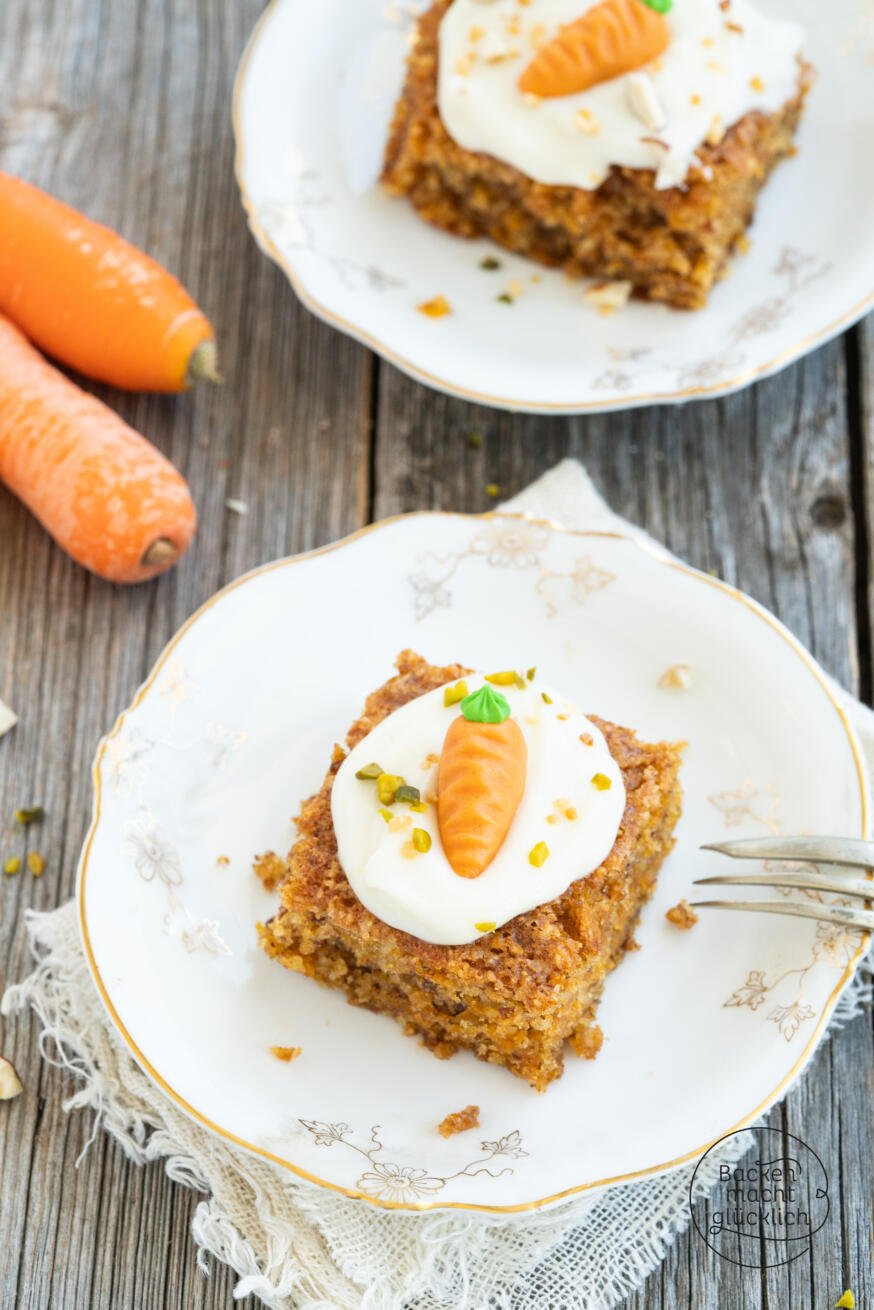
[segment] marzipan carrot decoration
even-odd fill
[[[564,26],[553,40],[542,47],[522,73],[518,84],[523,93],[549,98],[574,94],[639,68],[657,58],[670,43],[670,29],[662,11],[671,7],[662,0],[603,0],[579,18]]]
[[[487,685],[462,700],[462,714],[453,721],[446,735],[438,769],[438,824],[445,854],[455,873],[466,878],[475,878],[484,872],[503,844],[524,793],[527,767],[527,748],[524,736],[517,723],[510,718],[510,707],[505,697]]]
[[[44,352],[85,375],[130,390],[179,392],[199,378],[217,380],[214,334],[211,325],[180,283],[158,264],[115,233],[20,179],[0,172],[0,309]]]
[[[144,581],[172,567],[190,545],[196,526],[196,512],[184,479],[162,454],[97,399],[85,393],[45,361],[18,330],[0,315],[0,480],[25,503],[56,541],[80,564],[109,581],[129,583]]]

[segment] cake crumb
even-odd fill
[[[442,1137],[447,1138],[460,1133],[480,1126],[479,1113],[479,1105],[468,1105],[465,1109],[448,1114],[438,1126],[438,1131]]]
[[[598,1025],[592,1025],[575,1031],[571,1039],[571,1046],[576,1055],[589,1060],[596,1058],[603,1044],[604,1038],[603,1032]]]
[[[302,1047],[282,1046],[277,1045],[270,1047],[270,1052],[278,1060],[286,1063],[290,1063],[301,1055],[302,1051]]]
[[[665,918],[680,929],[687,930],[693,927],[698,921],[698,916],[684,898],[676,905],[666,911]]]
[[[216,857],[216,864],[221,867],[227,867],[230,863],[230,858],[226,855],[223,854]]]
[[[452,314],[452,309],[445,296],[439,295],[421,303],[417,307],[418,312],[429,318],[438,319]]]
[[[631,936],[626,942],[624,948],[625,952],[636,952],[642,950],[640,944],[634,936]]]
[[[285,862],[273,852],[268,852],[255,857],[253,863],[253,873],[260,879],[266,891],[272,891],[284,880],[286,872]]]

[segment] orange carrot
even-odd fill
[[[199,378],[217,379],[214,334],[210,324],[180,283],[158,264],[115,233],[20,179],[0,172],[0,311],[10,317],[47,354],[86,375],[129,390],[179,392]]]
[[[547,98],[573,94],[641,67],[662,54],[670,42],[670,28],[662,13],[656,12],[647,0],[603,0],[580,17],[562,28],[556,37],[541,48],[522,73],[518,84],[521,92]]]
[[[455,873],[466,878],[476,878],[485,871],[503,844],[524,793],[527,767],[527,748],[524,736],[516,722],[509,718],[509,706],[505,697],[486,686],[462,701],[462,716],[454,719],[446,735],[438,769],[438,824],[445,854]]]
[[[81,390],[45,361],[13,325],[0,316],[0,480],[26,504],[60,546],[85,567],[110,581],[131,583],[145,580],[171,567],[189,546],[195,530],[196,514],[186,483],[169,461],[101,402]]]

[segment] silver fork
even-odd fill
[[[780,861],[833,866],[835,872],[826,873],[804,869],[781,873],[770,873],[764,870],[748,874],[713,876],[696,880],[695,885],[721,884],[814,890],[852,899],[874,902],[874,842],[840,837],[790,836],[746,839],[708,844],[701,848],[735,858]],[[829,903],[789,901],[782,902],[727,900],[692,902],[697,907],[754,911],[803,917],[832,923],[864,931],[874,931],[874,909]],[[843,870],[860,870],[863,876],[855,877]]]

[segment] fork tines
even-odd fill
[[[786,872],[772,873],[765,870],[750,874],[714,876],[696,880],[696,885],[720,884],[804,889],[837,896],[874,902],[874,878],[870,875],[874,861],[874,843],[850,838],[803,836],[746,839],[708,844],[702,848],[737,858],[792,862],[799,867]],[[812,900],[775,902],[757,901],[696,901],[695,906],[764,912],[811,918],[863,931],[874,931],[874,912],[870,908],[852,907],[844,903]],[[840,872],[825,874],[810,865],[826,864],[839,869],[857,869],[865,872],[868,877],[856,877]]]

